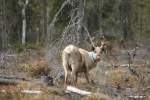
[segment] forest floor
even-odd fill
[[[150,48],[139,48],[136,52],[135,56],[133,59],[134,52],[130,54],[132,63],[129,67],[129,59],[128,50],[119,50],[112,56],[108,56],[104,54],[101,62],[99,62],[97,67],[90,71],[90,79],[92,79],[92,83],[88,85],[83,75],[81,73],[78,83],[78,88],[84,90],[90,91],[95,94],[88,96],[82,96],[75,94],[66,94],[65,89],[63,84],[63,69],[59,65],[58,70],[60,70],[56,73],[56,69],[53,69],[51,65],[48,63],[52,62],[45,60],[45,52],[43,49],[35,50],[31,49],[27,49],[20,53],[16,54],[4,53],[0,52],[0,82],[3,81],[1,78],[10,77],[15,79],[23,80],[15,85],[8,84],[10,85],[0,84],[0,99],[7,100],[50,100],[81,100],[79,99],[88,100],[144,100],[148,100],[150,95],[150,52]],[[19,91],[23,90],[31,90],[42,91],[42,93],[37,95],[33,94],[25,94]],[[44,76],[50,76],[50,79],[48,81],[44,79]],[[58,75],[60,71],[62,72],[60,75]]]

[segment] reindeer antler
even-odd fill
[[[87,28],[84,26],[84,28],[87,33],[91,43],[93,47],[95,47],[95,43],[94,43],[92,38]]]

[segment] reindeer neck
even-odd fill
[[[97,54],[94,52],[88,52],[89,56],[93,62],[94,63],[95,63]]]

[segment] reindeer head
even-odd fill
[[[106,49],[104,48],[108,48],[105,46],[108,46],[104,43],[106,42],[101,43],[101,45],[99,46],[95,46],[95,43],[93,42],[94,38],[95,37],[91,38],[90,37],[92,48],[91,47],[92,51],[96,53],[96,61],[100,61],[100,59],[101,53]],[[105,39],[105,36],[104,37]]]
[[[97,62],[100,61],[100,57],[103,49],[104,48],[102,44],[101,46],[95,46],[97,47],[92,46],[93,53],[94,51],[96,54],[96,60]]]

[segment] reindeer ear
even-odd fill
[[[92,44],[91,49],[93,52],[95,49],[95,48]]]

